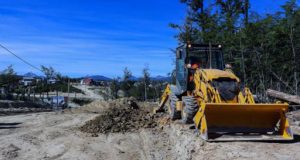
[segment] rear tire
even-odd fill
[[[170,109],[169,107],[170,112],[169,110],[171,120],[174,120],[181,119],[181,112],[176,110],[176,102],[179,100],[175,94],[171,94],[170,97]]]
[[[191,124],[195,121],[193,121],[194,117],[196,114],[199,108],[196,100],[193,96],[183,96],[182,98],[183,106],[183,110],[181,114],[182,122],[185,124]]]

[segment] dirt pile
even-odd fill
[[[100,115],[94,119],[89,121],[79,129],[82,131],[88,133],[92,133],[93,136],[95,136],[99,133],[116,133],[120,132],[122,133],[129,132],[133,132],[138,130],[141,128],[153,128],[157,126],[156,117],[148,111],[137,104],[134,99],[122,99],[115,101],[113,101],[108,104],[111,106]]]

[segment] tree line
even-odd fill
[[[132,72],[126,67],[124,68],[123,73],[123,77],[119,77],[112,80],[110,84],[109,89],[110,97],[113,99],[124,97],[133,97],[137,99],[137,100],[146,101],[152,100],[154,101],[160,98],[162,92],[166,85],[166,82],[159,80],[155,80],[151,79],[151,76],[149,71],[149,67],[146,66],[142,71],[142,77],[140,78],[133,78]]]
[[[40,78],[40,81],[35,81],[29,85],[21,85],[20,82],[22,80],[22,76],[17,75],[11,64],[10,66],[9,66],[5,69],[1,71],[0,72],[0,99],[4,99],[11,100],[15,99],[18,100],[30,101],[35,99],[35,98],[31,98],[30,95],[34,95],[33,97],[37,94],[39,94],[39,97],[48,98],[49,98],[49,92],[59,91],[63,92],[67,92],[68,90],[68,82],[69,80],[73,81],[69,77],[65,76],[62,75],[58,72],[52,67],[41,66],[41,71],[43,72],[44,76],[43,78]],[[72,92],[79,93],[83,93],[82,91],[78,89],[71,86],[70,85],[69,91]],[[51,79],[55,79],[57,81],[54,83],[49,83],[50,78]]]
[[[299,94],[300,52],[300,8],[296,0],[288,0],[281,6],[281,10],[271,14],[263,14],[248,10],[251,6],[249,0],[216,0],[212,1],[200,0],[181,0],[181,2],[187,6],[187,15],[183,24],[170,24],[171,27],[178,30],[177,37],[179,44],[186,43],[207,43],[222,44],[224,53],[225,63],[231,64],[235,73],[240,77],[243,86],[247,86],[251,88],[253,92],[261,97],[265,97],[265,91],[269,88],[293,94]]]
[[[63,92],[78,93],[84,93],[80,90],[76,88],[71,85],[68,86],[68,82],[74,83],[78,83],[78,79],[73,79],[62,75],[58,72],[52,67],[41,66],[41,70],[44,75],[39,82],[35,82],[28,85],[21,84],[22,76],[17,75],[11,64],[5,69],[0,72],[0,99],[11,100],[16,100],[31,101],[35,99],[36,95],[42,99],[49,98],[49,92],[56,92],[56,95],[59,91]],[[123,71],[123,77],[121,78],[119,77],[112,80],[108,83],[110,85],[103,87],[106,89],[99,92],[105,99],[113,99],[125,97],[133,97],[139,100],[157,100],[161,96],[162,90],[166,87],[166,82],[159,80],[155,80],[151,79],[150,70],[147,66],[142,70],[142,78],[135,78],[130,70],[126,67]],[[47,81],[55,78],[56,82],[52,84]]]

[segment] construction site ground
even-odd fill
[[[142,159],[157,160],[168,159],[172,160],[176,159],[180,160],[191,159],[289,159],[300,159],[300,110],[289,114],[290,120],[295,136],[295,140],[290,142],[204,142],[195,132],[190,125],[183,125],[178,121],[172,122],[165,113],[154,116],[149,113],[156,104],[154,103],[136,103],[132,100],[123,99],[109,102],[97,101],[77,109],[54,112],[33,113],[27,114],[4,116],[0,117],[0,160],[15,159],[25,160],[44,159],[48,160],[59,159],[85,159],[96,160],[100,159],[127,160]],[[116,111],[117,107],[121,111]]]

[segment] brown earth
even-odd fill
[[[121,133],[129,132],[133,132],[138,130],[141,128],[153,128],[157,126],[157,123],[155,119],[155,116],[148,111],[140,107],[134,100],[130,99],[123,99],[123,103],[111,103],[112,107],[104,111],[98,116],[92,120],[89,121],[84,124],[80,129],[81,131],[89,133],[92,133],[93,136],[97,136],[100,132],[105,134],[110,133],[114,133],[123,132]]]
[[[118,132],[108,128],[119,127],[128,121],[133,124],[141,120],[141,124],[145,123],[140,119],[141,115],[148,116],[150,112],[157,104],[153,103],[137,103],[138,108],[131,105],[131,100],[122,99],[120,100],[106,102],[102,101],[97,101],[78,109],[66,110],[62,112],[37,113],[9,116],[0,116],[0,160],[7,160],[14,159],[18,160],[37,159],[43,159],[50,160],[57,159],[61,160],[72,159],[107,160],[105,159],[120,160],[160,160],[164,159],[171,160],[189,160],[193,159],[197,160],[218,159],[244,159],[248,160],[257,159],[276,159],[297,160],[300,156],[300,128],[299,123],[300,111],[297,111],[289,113],[290,120],[295,136],[295,141],[281,142],[276,141],[268,142],[204,142],[189,125],[184,125],[177,121],[171,121],[166,114],[150,118],[156,125],[154,128],[142,125],[122,129]],[[101,120],[106,121],[105,115],[109,115],[106,119],[118,118],[112,123],[105,127],[103,132],[97,123],[104,124]],[[81,131],[83,126],[89,126],[89,122],[98,129],[87,129],[88,133]],[[123,116],[122,113],[130,111],[137,113],[133,115],[130,112]],[[124,116],[126,121],[117,119]]]

